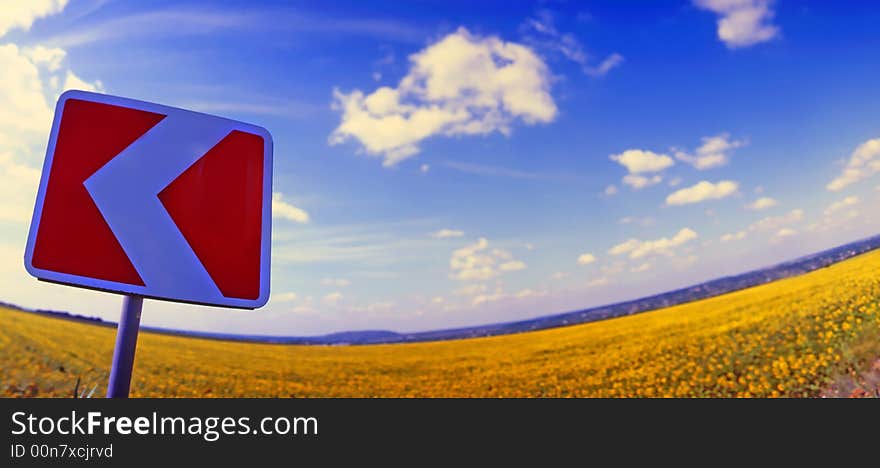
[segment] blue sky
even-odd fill
[[[39,283],[25,273],[20,261],[55,98],[65,88],[89,89],[212,113],[262,125],[272,132],[276,146],[272,300],[263,310],[239,311],[149,301],[143,323],[174,328],[276,334],[310,334],[352,329],[417,330],[518,319],[632,298],[770,264],[879,232],[875,207],[880,196],[880,120],[878,11],[866,2],[715,0],[635,2],[392,2],[211,2],[39,0],[0,13],[0,137],[0,275],[0,299],[32,307],[56,308],[116,320],[119,296]]]

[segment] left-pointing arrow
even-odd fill
[[[195,113],[171,113],[86,180],[84,185],[147,287],[157,295],[201,302],[223,299],[222,294],[158,198],[160,192],[234,129],[234,122]]]

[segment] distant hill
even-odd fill
[[[285,344],[350,345],[413,342],[460,339],[518,333],[577,324],[634,314],[702,299],[802,274],[825,267],[875,249],[880,248],[880,235],[879,235],[768,267],[736,275],[724,277],[688,287],[629,301],[517,321],[431,331],[407,333],[379,330],[349,331],[311,337],[287,336],[247,335],[184,331],[150,327],[141,329],[167,334],[226,340]],[[116,325],[97,318],[79,316],[65,312],[42,310],[28,310],[34,312],[71,319],[111,325]],[[11,308],[27,310],[14,305],[0,303]]]

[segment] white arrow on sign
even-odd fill
[[[222,294],[158,198],[158,194],[181,174],[237,127],[235,122],[202,114],[184,112],[176,113],[172,112],[86,180],[84,185],[147,287],[157,295],[201,302],[223,301]]]

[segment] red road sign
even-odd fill
[[[264,128],[217,117],[135,100],[71,90],[59,98],[25,254],[25,266],[36,278],[67,284],[169,300],[245,308],[261,307],[268,300],[271,220],[272,139]]]

